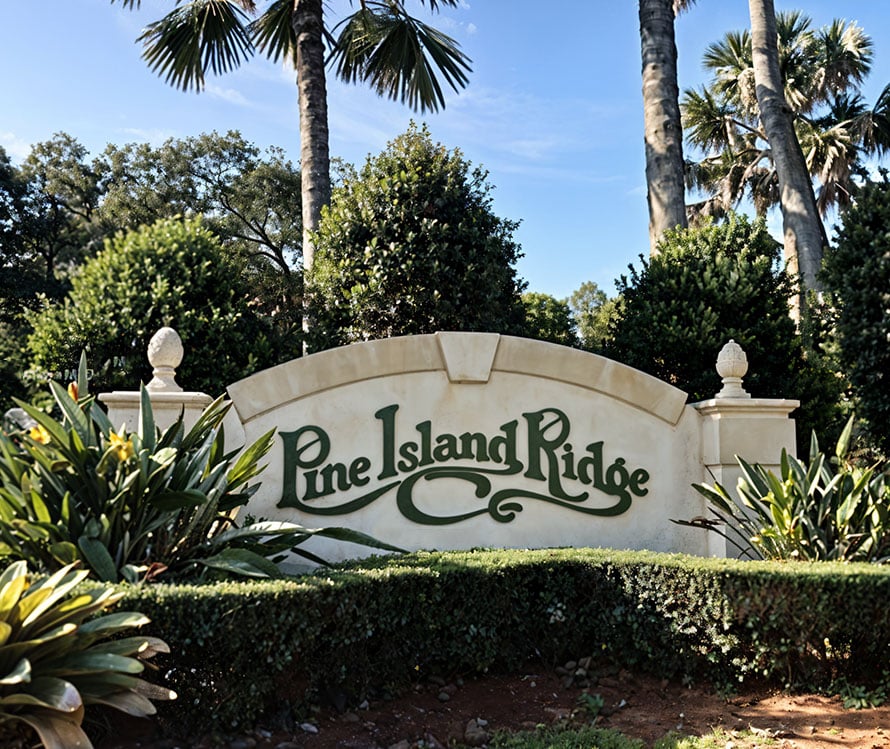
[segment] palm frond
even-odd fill
[[[815,38],[819,53],[819,87],[818,96],[824,100],[831,94],[840,93],[855,85],[861,84],[870,71],[873,58],[873,44],[871,38],[854,22],[847,22],[841,19],[834,19],[832,23],[820,29]]]
[[[682,123],[688,142],[706,151],[725,149],[734,150],[737,134],[734,122],[735,110],[725,101],[718,101],[710,90],[704,87],[699,91],[689,89],[684,92],[680,105],[682,118]]]
[[[253,2],[233,3],[228,0],[192,0],[175,9],[161,19],[149,25],[138,39],[144,45],[143,56],[152,70],[165,77],[166,82],[184,90],[191,89],[203,90],[205,73],[221,74],[236,68],[254,52],[248,33],[247,16],[242,7],[252,8]]]
[[[408,104],[412,109],[436,111],[445,105],[444,95],[436,73],[440,74],[453,90],[465,87],[468,81],[467,72],[471,70],[469,58],[462,52],[454,39],[410,16],[392,8],[372,10],[370,3],[344,20],[332,54],[338,76],[349,82],[364,81],[374,88],[378,94]]]
[[[276,63],[283,58],[295,63],[296,47],[296,34],[292,22],[294,5],[293,0],[275,0],[266,11],[250,24],[248,31],[257,49],[263,54]]]

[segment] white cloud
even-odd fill
[[[176,134],[172,131],[164,129],[152,129],[125,127],[117,130],[129,138],[133,138],[139,142],[146,142],[155,145],[159,145],[170,138],[175,137]]]
[[[31,149],[31,144],[19,137],[14,133],[6,131],[0,131],[0,145],[13,160],[21,160],[27,157]]]
[[[212,97],[217,98],[237,106],[247,107],[251,107],[255,106],[252,102],[247,99],[241,92],[233,88],[227,88],[210,83],[206,85],[205,92]]]

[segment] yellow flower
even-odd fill
[[[123,462],[134,455],[134,449],[131,437],[124,440],[124,437],[120,436],[113,431],[109,432],[109,442],[111,447],[119,460]]]
[[[41,425],[36,425],[29,430],[29,435],[32,440],[40,444],[46,445],[51,441],[51,437],[48,431]]]
[[[78,401],[78,387],[76,382],[72,382],[68,384],[67,390],[68,394],[75,402]]]

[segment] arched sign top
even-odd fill
[[[411,373],[443,371],[451,383],[464,383],[470,387],[488,382],[493,372],[516,374],[573,385],[613,398],[649,414],[670,425],[677,424],[683,413],[687,398],[686,393],[645,373],[601,356],[555,344],[491,333],[440,332],[435,334],[399,337],[354,344],[300,358],[257,373],[230,386],[228,391],[243,424],[285,405],[325,391],[363,381]]]

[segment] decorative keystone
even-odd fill
[[[722,379],[723,387],[721,391],[716,394],[715,398],[751,398],[750,394],[746,392],[742,386],[742,379],[748,369],[747,357],[744,350],[731,338],[728,343],[724,345],[717,357],[716,370]]]
[[[179,335],[173,328],[163,327],[156,332],[149,342],[147,352],[148,359],[153,368],[153,378],[146,387],[150,392],[182,392],[182,388],[175,382],[176,369],[181,363],[184,351],[182,341]]]

